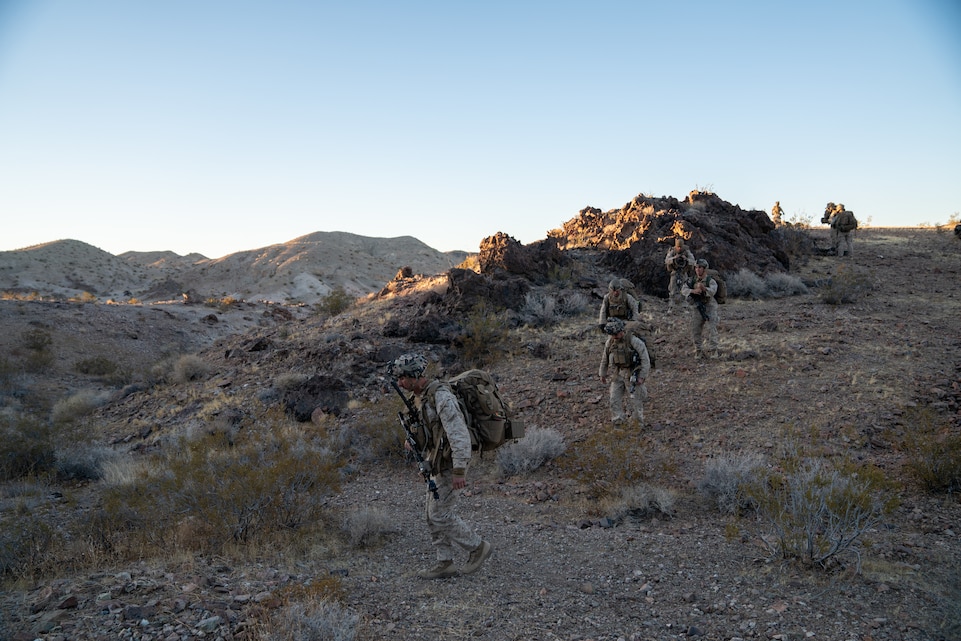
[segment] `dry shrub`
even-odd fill
[[[827,284],[822,286],[819,293],[823,303],[836,305],[856,302],[861,295],[870,292],[873,288],[867,271],[860,269],[855,266],[847,264],[839,264],[834,275]]]
[[[391,521],[389,515],[382,510],[368,506],[365,506],[349,511],[345,519],[345,527],[351,546],[365,548],[374,547],[385,539],[388,535],[397,531],[396,527]]]
[[[763,457],[756,454],[724,454],[711,460],[706,464],[704,478],[698,483],[698,490],[716,503],[720,512],[727,514],[736,514],[744,510],[756,507],[753,502],[745,493],[746,488],[757,482],[758,475],[763,473]]]
[[[846,553],[854,555],[858,571],[860,566],[859,538],[895,507],[895,498],[887,496],[891,484],[879,469],[865,465],[859,467],[845,461],[835,466],[823,459],[796,456],[781,460],[779,468],[768,470],[745,488],[746,496],[756,507],[760,521],[768,532],[760,537],[773,555],[800,562],[804,567],[824,569],[841,562],[839,556]]]
[[[637,483],[621,489],[615,494],[606,498],[603,502],[603,511],[615,524],[627,521],[638,521],[659,515],[669,517],[673,515],[676,498],[674,492],[669,489],[652,486],[646,483]]]
[[[175,543],[174,536],[179,530],[181,543],[185,533],[203,534],[203,539],[189,542],[194,549],[219,550],[232,543],[246,544],[269,539],[275,533],[310,527],[322,522],[326,515],[326,502],[339,488],[341,462],[322,443],[319,437],[303,434],[285,423],[281,413],[267,413],[258,424],[241,429],[230,442],[223,434],[205,434],[192,440],[182,439],[170,455],[149,474],[133,478],[131,483],[106,488],[103,493],[103,528],[117,532],[137,532],[150,543],[165,546]],[[191,524],[191,518],[204,525],[201,529]],[[177,531],[168,531],[169,524],[179,524]]]
[[[0,520],[0,576],[9,576],[16,579],[32,578],[38,575],[40,569],[49,563],[49,552],[54,543],[54,530],[44,519],[32,512],[8,514]]]
[[[905,438],[904,446],[909,455],[905,467],[922,485],[928,492],[952,492],[961,490],[961,434],[953,433],[948,420],[937,415],[934,409],[926,407],[916,409],[906,414],[906,422],[913,428]]]
[[[269,641],[313,641],[317,640],[334,641],[353,641],[356,637],[359,618],[336,601],[323,598],[311,598],[301,602],[292,603],[281,608],[278,612],[271,616],[270,629],[266,637]]]
[[[674,471],[676,466],[663,449],[656,446],[647,438],[634,433],[607,429],[598,429],[576,447],[568,449],[558,460],[558,466],[563,473],[589,487],[593,499],[601,499],[617,494],[621,488],[631,486]]]
[[[55,423],[68,423],[90,414],[107,402],[108,394],[91,390],[82,390],[64,399],[57,401],[51,411],[51,420]]]
[[[54,469],[56,462],[56,449],[59,439],[58,431],[50,424],[27,417],[12,416],[3,413],[0,417],[0,480],[12,480],[46,473]]]
[[[526,430],[524,438],[514,442],[503,445],[496,452],[496,462],[502,473],[507,476],[533,472],[549,461],[560,457],[566,449],[566,445],[560,432],[553,428],[541,428],[533,426]]]

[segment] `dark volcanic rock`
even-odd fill
[[[565,223],[561,229],[553,233],[561,250],[583,247],[611,250],[601,259],[613,272],[629,279],[644,293],[665,297],[669,278],[663,264],[664,257],[676,238],[683,238],[696,257],[707,259],[713,268],[723,273],[732,273],[744,268],[758,274],[787,271],[790,262],[781,236],[766,212],[758,210],[743,210],[711,193],[693,191],[683,202],[671,197],[656,198],[640,195],[619,209],[606,212],[590,207],[581,210],[578,217]]]

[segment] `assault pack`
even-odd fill
[[[857,228],[857,221],[852,211],[845,210],[838,213],[834,223],[837,230],[843,233],[847,233]]]
[[[717,282],[717,289],[713,299],[719,304],[725,304],[727,296],[727,287],[725,282],[718,271],[714,269],[708,269],[705,273]]]
[[[642,321],[634,321],[625,324],[625,336],[629,345],[631,336],[636,336],[644,342],[648,352],[650,363],[652,369],[656,368],[656,358],[654,348],[654,327]]]
[[[512,413],[508,405],[502,398],[495,382],[488,372],[478,369],[471,369],[451,378],[448,382],[461,404],[471,436],[472,450],[488,451],[496,449],[507,442],[524,437],[524,425],[522,420]]]

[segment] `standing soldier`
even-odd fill
[[[703,344],[703,331],[706,324],[708,330],[707,343],[707,353],[710,358],[718,358],[718,304],[715,298],[718,287],[717,281],[706,273],[709,266],[707,259],[697,259],[695,266],[695,276],[690,279],[682,286],[681,291],[691,305],[696,308],[696,312],[691,317],[691,337],[694,347],[696,360],[704,357]]]
[[[832,251],[837,255],[838,243],[838,233],[834,225],[834,221],[837,207],[834,202],[827,202],[821,221],[822,224],[828,224],[830,227],[830,240]]]
[[[650,359],[644,340],[632,334],[627,336],[625,323],[619,319],[611,319],[605,325],[604,332],[608,335],[599,368],[599,376],[602,383],[606,383],[610,377],[610,388],[609,393],[612,422],[616,425],[622,424],[626,417],[624,403],[625,392],[631,400],[633,418],[640,429],[644,426],[643,402],[649,397],[645,383],[650,371]]]
[[[779,201],[776,201],[775,205],[772,209],[771,216],[775,226],[780,226],[783,214],[783,210],[780,206]]]
[[[428,437],[424,452],[430,476],[436,486],[428,489],[426,511],[427,525],[436,554],[437,564],[432,568],[419,571],[418,576],[427,579],[445,578],[475,572],[491,553],[491,545],[471,529],[456,513],[457,497],[466,484],[466,475],[472,452],[470,434],[458,401],[449,384],[440,380],[429,381],[425,376],[428,361],[420,354],[405,354],[391,363],[388,372],[397,379],[397,385],[411,394]],[[469,557],[465,565],[459,569],[454,566],[453,558],[457,547],[469,551]],[[411,450],[410,441],[405,441],[405,446]]]
[[[639,313],[639,303],[636,298],[624,290],[624,286],[621,278],[613,278],[608,285],[608,293],[604,296],[599,313],[598,323],[603,329],[609,318],[619,318],[625,321],[637,320]]]
[[[838,204],[831,222],[832,230],[837,236],[836,253],[838,257],[842,257],[846,255],[849,257],[853,255],[853,244],[852,233],[858,228],[858,222],[852,211],[846,210],[844,204]]]
[[[676,237],[674,245],[668,252],[665,259],[665,265],[670,274],[668,312],[673,313],[675,305],[681,298],[681,285],[688,278],[693,275],[693,270],[695,259],[693,254],[685,245],[682,239]]]

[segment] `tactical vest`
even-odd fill
[[[616,302],[612,297],[608,296],[608,317],[625,319],[630,320],[632,312],[628,304],[627,295],[623,293],[619,296]]]
[[[630,367],[632,364],[633,349],[626,340],[612,340],[609,346],[608,353],[608,361],[610,365],[621,367]]]

